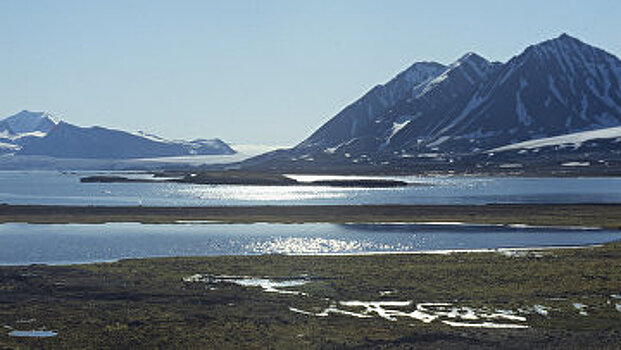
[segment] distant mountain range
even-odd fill
[[[226,155],[236,153],[232,148],[220,139],[201,139],[190,141],[172,141],[140,132],[135,134],[101,127],[90,127],[86,128],[73,125],[63,121],[57,121],[51,114],[44,112],[37,112],[23,111],[0,121],[0,154],[9,153],[20,156],[43,156],[61,158],[94,159],[121,159],[167,157],[194,155]]]
[[[464,171],[503,166],[508,169],[507,162],[520,162],[514,168],[545,159],[551,165],[597,163],[603,167],[620,164],[621,156],[621,61],[613,55],[563,33],[557,38],[530,46],[506,63],[490,62],[475,53],[469,53],[447,66],[433,62],[417,62],[385,84],[377,86],[335,116],[305,140],[292,149],[275,151],[246,161],[240,165],[247,168],[292,171],[366,170],[383,171],[452,170]]]

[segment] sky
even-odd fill
[[[433,61],[449,64],[467,52],[475,52],[490,60],[505,61],[521,52],[527,46],[566,33],[621,57],[621,0],[522,0],[518,1],[478,0],[461,1],[337,0],[258,0],[202,1],[112,0],[101,1],[29,0],[0,0],[0,119],[23,110],[48,111],[71,123],[83,126],[98,125],[132,131],[142,130],[172,139],[219,138],[231,143],[288,146],[297,144],[337,113],[376,85],[384,83],[416,61]]]

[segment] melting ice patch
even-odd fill
[[[413,301],[362,301],[355,300],[338,302],[331,301],[328,307],[319,312],[313,312],[289,306],[290,311],[308,316],[321,317],[327,317],[331,314],[336,314],[359,318],[371,318],[377,316],[389,321],[397,321],[399,317],[413,319],[426,323],[440,321],[448,325],[458,327],[509,328],[528,328],[528,326],[520,323],[526,322],[526,318],[518,315],[509,310],[499,310],[491,311],[485,308],[477,309],[461,306],[455,306],[450,303],[435,303],[429,302],[416,304],[412,309]],[[220,283],[231,283],[246,287],[261,287],[264,292],[299,295],[308,295],[300,291],[281,289],[300,286],[312,281],[310,277],[306,276],[278,278],[260,278],[244,276],[219,276],[207,274],[195,274],[182,278],[185,283],[194,283],[198,282],[211,284]],[[500,323],[490,322],[494,320],[504,320]]]
[[[287,290],[280,289],[282,288],[295,287],[303,285],[309,282],[309,278],[305,276],[286,278],[261,278],[245,276],[225,276],[227,275],[218,276],[207,274],[196,274],[184,277],[182,280],[187,283],[198,283],[200,282],[209,284],[224,283],[230,283],[246,287],[261,287],[265,293],[266,292],[284,294],[307,295],[301,291]]]
[[[513,311],[499,310],[492,312],[486,309],[477,309],[466,307],[454,306],[450,303],[419,303],[412,309],[413,301],[359,301],[342,301],[337,304],[333,303],[322,311],[316,313],[291,307],[290,311],[310,316],[326,317],[330,314],[338,314],[361,318],[369,318],[375,315],[389,321],[396,321],[400,318],[410,318],[426,323],[438,321],[453,327],[502,328],[509,328],[516,329],[529,328],[529,326],[521,323],[526,322],[526,317],[516,315]],[[491,322],[494,320],[502,320],[505,322]]]
[[[548,316],[549,312],[549,308],[545,306],[541,305],[534,305],[533,307],[533,311],[543,316]]]
[[[362,301],[358,300],[342,301],[333,301],[326,297],[329,304],[323,309],[314,307],[314,312],[290,306],[289,311],[313,317],[327,317],[332,314],[360,318],[373,318],[378,317],[388,321],[395,322],[401,319],[411,319],[426,323],[438,322],[453,327],[483,328],[496,329],[522,329],[529,328],[525,315],[535,313],[545,317],[549,316],[550,307],[539,304],[517,311],[484,307],[477,308],[441,302],[424,302],[415,304],[411,301],[382,300],[378,301]],[[298,287],[311,282],[312,278],[306,275],[294,277],[260,277],[195,274],[182,278],[187,283],[199,282],[211,284],[220,283],[230,283],[246,287],[260,287],[264,292],[295,295],[308,295],[304,292],[282,288]],[[583,316],[588,316],[587,305],[575,301],[572,306]],[[397,292],[393,290],[378,292],[382,296],[387,296]],[[615,309],[621,313],[621,303],[615,303]],[[621,295],[613,294],[611,299],[621,299]],[[553,300],[567,300],[564,298],[554,298]]]
[[[322,311],[318,313],[311,312],[292,307],[289,307],[289,310],[293,312],[316,317],[326,317],[332,313],[345,315],[360,318],[370,318],[373,316],[364,314],[352,312],[344,310],[338,309],[335,304],[331,304],[330,306],[326,308]]]
[[[305,293],[299,291],[287,290],[283,290],[279,288],[293,287],[300,286],[309,282],[305,279],[298,279],[278,281],[274,281],[269,279],[259,278],[245,278],[243,279],[234,279],[227,281],[241,286],[252,287],[261,287],[266,292],[271,292],[275,293],[286,294],[305,295]]]
[[[588,316],[588,314],[586,310],[587,307],[588,306],[581,303],[573,303],[573,307],[577,310],[578,310],[579,314],[583,316]]]
[[[621,300],[621,294],[613,294],[610,296],[614,299]],[[615,309],[619,312],[621,312],[621,303],[616,303],[615,305]]]
[[[506,250],[502,249],[504,250],[498,250],[499,253],[505,256],[515,258],[541,258],[544,256],[543,253],[538,252],[534,251],[524,250]]]

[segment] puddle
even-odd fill
[[[58,333],[53,331],[38,331],[34,330],[28,331],[22,331],[14,330],[10,332],[9,331],[8,335],[14,337],[32,337],[39,338],[54,337],[58,335]]]

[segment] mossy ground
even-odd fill
[[[494,224],[523,224],[557,226],[590,226],[621,229],[621,204],[500,204],[478,205],[327,205],[220,207],[139,207],[135,206],[121,207],[96,206],[14,205],[0,204],[0,223],[11,222],[44,223],[92,223],[123,222],[162,223],[173,223],[184,220],[213,221],[229,223],[248,223],[259,222],[282,223],[301,223],[324,222],[338,223],[359,222],[406,222],[459,221],[469,223]]]
[[[542,256],[507,257],[497,253],[460,253],[448,255],[292,256],[236,256],[127,260],[114,263],[67,266],[0,267],[0,325],[22,330],[46,328],[59,331],[58,337],[42,339],[13,338],[0,331],[0,348],[345,348],[474,347],[489,348],[596,347],[613,348],[621,344],[621,313],[616,311],[611,294],[620,294],[621,284],[621,243],[614,243],[603,247],[544,251]],[[290,312],[289,307],[317,310],[328,305],[326,299],[335,300],[411,300],[415,302],[447,302],[474,307],[486,307],[516,310],[542,304],[552,308],[548,317],[535,314],[528,315],[529,329],[517,330],[451,328],[438,322],[426,323],[402,318],[394,323],[381,318],[361,319],[340,315],[319,318]],[[307,292],[308,296],[265,293],[261,289],[221,283],[214,286],[183,282],[182,278],[197,273],[246,275],[253,276],[296,276],[304,274],[322,278],[295,289]],[[579,315],[573,305],[574,301],[587,305],[588,316]],[[396,291],[388,296],[380,296],[379,291]]]

